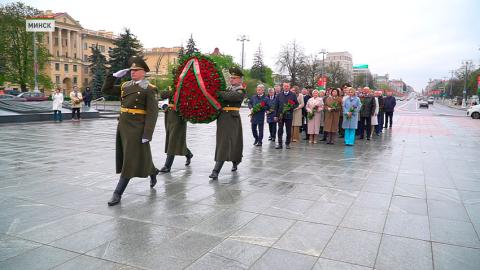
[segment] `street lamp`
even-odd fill
[[[246,35],[240,35],[238,39],[237,37],[237,41],[243,42],[242,43],[242,48],[241,63],[242,69],[243,71],[244,65],[244,42],[246,41],[250,41]]]
[[[462,102],[462,108],[466,108],[467,96],[467,84],[468,70],[468,66],[472,64],[472,61],[470,60],[466,60],[462,61],[462,65],[463,63],[465,66],[464,82],[463,97],[464,102]]]
[[[450,88],[449,86],[450,90],[449,89],[450,94],[450,98],[452,98],[453,93],[452,92],[452,86],[453,88],[452,82],[453,76],[455,72],[454,70],[450,70],[451,76],[449,84]]]
[[[327,54],[329,53],[325,50],[327,49],[320,49],[322,50],[318,53],[322,54],[322,70],[321,75],[322,79],[323,79],[325,67],[325,54]]]

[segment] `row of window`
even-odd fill
[[[60,71],[60,63],[55,63],[55,71]],[[67,72],[69,71],[69,64],[64,64],[64,71]],[[73,65],[73,72],[78,72],[78,65],[74,64]],[[84,68],[84,73],[87,74],[88,74],[89,70],[89,68],[90,67],[86,66]]]
[[[60,75],[56,75],[55,77],[55,81],[57,85],[61,84],[62,83]],[[76,76],[73,77],[73,81],[72,83],[73,85],[77,85],[78,83],[78,77]],[[89,81],[88,78],[85,78],[84,81],[84,85],[88,85]]]
[[[85,41],[83,48],[85,50],[87,50],[92,47],[97,47],[99,49],[101,53],[105,53],[106,49],[107,48],[103,45],[93,44],[93,42],[89,48],[87,41],[86,43]],[[113,48],[109,47],[108,46],[108,50],[110,50]]]

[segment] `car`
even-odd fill
[[[480,105],[474,105],[476,106],[471,106],[467,111],[467,116],[469,116],[473,118],[474,119],[480,119]]]
[[[0,100],[11,101],[26,101],[26,99],[24,98],[18,97],[14,95],[6,94],[0,94]]]
[[[16,97],[25,98],[26,100],[27,101],[47,101],[48,99],[48,98],[44,93],[38,92],[24,92],[20,94]]]
[[[426,107],[428,110],[429,106],[429,105],[427,101],[425,100],[421,100],[419,103],[419,108]]]
[[[434,102],[434,98],[433,97],[429,97],[428,100],[428,104],[432,104],[433,106]]]
[[[11,89],[9,90],[5,90],[5,94],[14,95],[14,96],[18,96],[21,92],[15,89]]]
[[[167,110],[169,102],[169,100],[167,99],[163,100],[159,100],[158,102],[158,105],[159,109],[163,110],[163,111]]]

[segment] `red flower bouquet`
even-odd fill
[[[292,100],[288,100],[288,102],[287,103],[283,105],[283,109],[281,115],[280,113],[280,118],[283,118],[284,114],[289,112],[294,108],[295,102]]]
[[[254,105],[250,114],[248,115],[251,116],[259,112],[265,108],[266,106],[266,102],[262,101],[261,102],[256,104],[257,105]]]
[[[222,72],[212,60],[205,56],[200,54],[196,54],[187,58],[177,67],[176,74],[174,81],[175,92],[173,97],[175,106],[184,120],[194,123],[208,123],[214,121],[218,116],[221,105],[217,98],[217,92],[225,90],[226,87]]]

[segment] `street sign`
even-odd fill
[[[366,69],[370,68],[368,66],[368,64],[362,64],[358,65],[354,65],[353,68],[356,69]]]
[[[26,21],[26,31],[29,32],[54,32],[55,30],[55,19],[50,17],[34,17],[32,18],[27,18]]]

